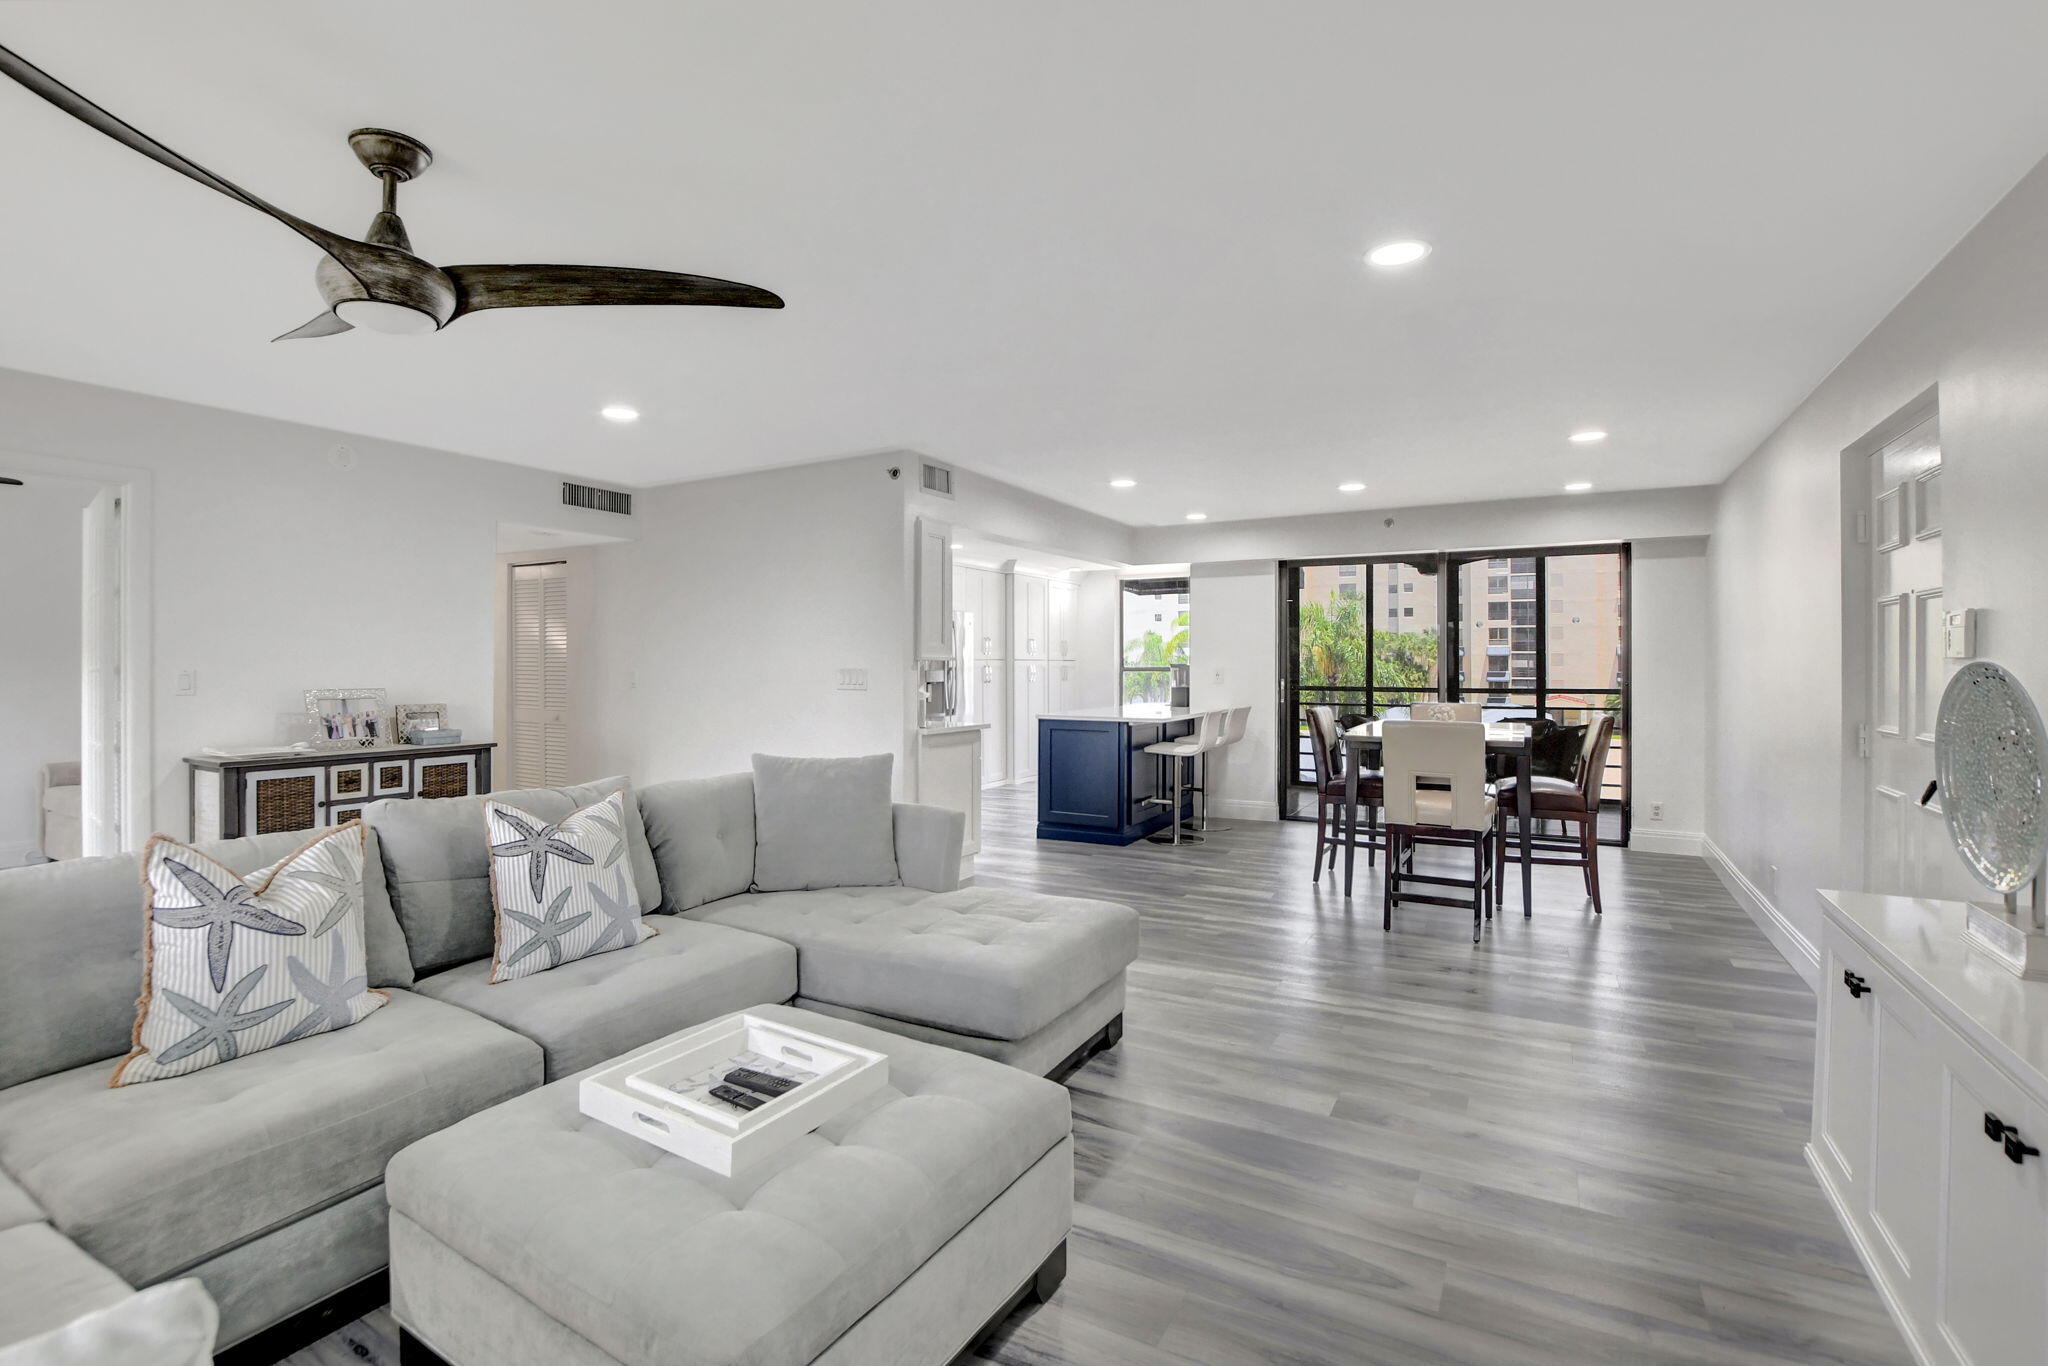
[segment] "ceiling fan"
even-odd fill
[[[395,205],[398,185],[421,174],[432,161],[428,147],[406,134],[368,127],[349,134],[349,145],[363,165],[382,182],[384,199],[363,241],[347,238],[287,213],[209,171],[144,134],[4,47],[0,47],[0,71],[72,116],[138,152],[288,226],[322,250],[315,279],[329,308],[310,321],[274,340],[329,336],[359,327],[395,334],[433,333],[466,314],[493,308],[581,305],[701,305],[781,309],[784,300],[766,289],[710,277],[636,268],[533,264],[436,266],[415,255]]]

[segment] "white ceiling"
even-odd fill
[[[365,229],[377,191],[342,141],[359,124],[411,131],[439,158],[401,200],[418,251],[442,263],[537,260],[661,267],[737,278],[782,292],[787,310],[565,309],[481,313],[427,339],[369,335],[269,344],[317,311],[311,248],[284,228],[138,157],[1,81],[0,364],[637,485],[906,446],[1135,524],[1553,493],[1578,477],[1608,489],[1698,484],[1722,478],[2048,147],[2048,6],[2037,0],[1716,0],[1716,4],[1149,0],[473,3],[87,5],[18,0],[0,7],[0,41],[201,163],[298,213],[345,232]],[[1401,275],[1363,267],[1364,247],[1410,234],[1434,242],[1435,256]],[[633,429],[594,417],[611,400],[645,410]],[[1586,423],[1615,434],[1595,452],[1562,440]]]

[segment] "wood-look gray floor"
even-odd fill
[[[1053,1302],[1015,1314],[982,1353],[1003,1366],[1226,1366],[1275,1362],[1341,1366],[1832,1363],[1905,1366],[1909,1358],[1800,1156],[1809,1118],[1814,999],[1698,859],[1603,850],[1607,915],[1594,918],[1570,869],[1538,869],[1535,919],[1501,918],[1475,949],[1464,913],[1412,906],[1381,932],[1377,875],[1362,878],[1354,901],[1309,881],[1311,827],[1236,821],[1198,846],[1113,849],[1035,841],[1029,788],[988,793],[982,883],[1125,900],[1145,917],[1122,1045],[1071,1077],[1079,1162],[1069,1278]],[[296,1366],[388,1361],[394,1330],[380,1312],[292,1359]]]

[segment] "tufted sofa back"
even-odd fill
[[[756,844],[753,778],[750,772],[708,778],[680,779],[651,785],[639,791],[641,813],[660,879],[663,913],[680,914],[713,901],[747,892],[753,881]]]

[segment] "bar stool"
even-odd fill
[[[1251,706],[1241,706],[1226,710],[1216,742],[1199,757],[1198,783],[1189,790],[1200,794],[1200,816],[1195,829],[1205,832],[1210,829],[1208,814],[1209,803],[1208,786],[1210,754],[1243,740],[1247,731]]]
[[[1222,710],[1201,713],[1194,735],[1144,746],[1144,751],[1172,768],[1171,796],[1154,796],[1144,799],[1143,805],[1170,805],[1172,816],[1171,834],[1159,833],[1147,837],[1151,843],[1178,845],[1187,842],[1200,842],[1201,835],[1183,829],[1182,810],[1185,791],[1184,775],[1187,762],[1203,756],[1217,745],[1225,715]],[[1161,788],[1166,787],[1163,771],[1154,783]]]

